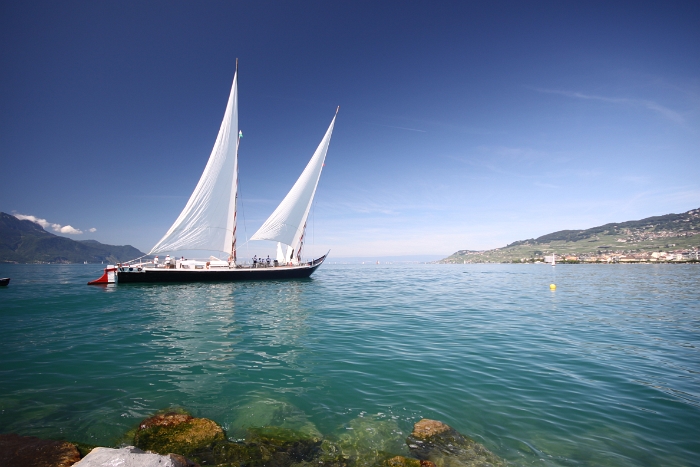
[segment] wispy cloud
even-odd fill
[[[88,231],[92,233],[96,232],[97,229],[93,227],[94,228],[90,228]]]
[[[84,232],[69,225],[61,226],[63,225],[49,222],[45,219],[39,218],[32,215],[14,214],[15,217],[21,220],[28,220],[38,224],[46,230],[51,229],[56,232],[64,234],[73,235],[79,235]],[[90,231],[91,232],[97,231],[93,227]]]
[[[542,93],[555,94],[573,98],[588,100],[593,100],[637,107],[643,107],[656,112],[660,114],[664,117],[676,123],[683,125],[685,124],[685,118],[678,112],[663,106],[651,100],[627,98],[621,98],[601,96],[582,93],[578,92],[535,88],[535,90]]]

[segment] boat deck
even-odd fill
[[[298,265],[286,265],[272,266],[262,265],[248,266],[238,265],[234,267],[210,267],[196,268],[158,267],[151,265],[117,265],[117,283],[195,282],[276,280],[304,278],[308,277],[322,264],[327,255],[320,258],[310,262],[306,262]]]

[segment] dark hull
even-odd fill
[[[294,267],[245,268],[217,270],[158,269],[147,269],[142,272],[117,271],[117,283],[121,284],[130,283],[175,283],[208,282],[260,281],[308,278],[325,260],[325,255],[309,265]]]
[[[1,278],[0,281],[0,286],[7,286],[9,284],[10,280],[10,278]]]

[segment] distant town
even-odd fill
[[[700,250],[695,249],[680,249],[668,251],[641,252],[633,253],[620,250],[591,253],[561,255],[553,254],[556,263],[641,263],[648,262],[652,263],[677,262],[700,262]],[[462,263],[495,263],[500,262],[523,263],[552,263],[552,255],[547,255],[528,257],[507,261],[496,261],[487,259],[493,250],[483,251],[470,251],[462,250],[456,254],[466,257]],[[456,261],[441,260],[442,263],[455,263]]]
[[[545,235],[538,238],[514,242],[506,247],[480,251],[472,250],[461,250],[437,262],[449,264],[488,263],[551,263],[553,258],[558,263],[694,263],[700,261],[700,209],[695,209],[685,213],[651,217],[642,220],[608,224],[584,230],[565,230]]]

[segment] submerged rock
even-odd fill
[[[260,428],[250,429],[244,442],[221,441],[216,443],[207,449],[194,454],[195,458],[204,464],[210,465],[240,465],[248,467],[289,467],[293,465],[297,467],[312,462],[316,467],[324,462],[320,461],[321,448],[321,439],[317,437],[312,437],[302,433],[278,427],[264,427]]]
[[[191,457],[200,451],[205,451],[215,443],[226,440],[223,429],[212,420],[201,418],[194,418],[187,414],[169,412],[148,418],[141,423],[134,437],[134,445],[143,450],[163,455],[171,453],[176,453],[184,456]]]
[[[234,412],[234,419],[227,426],[227,431],[230,437],[237,438],[244,438],[248,433],[249,429],[257,427],[266,427],[274,426],[288,429],[314,437],[322,437],[321,433],[302,410],[289,402],[268,397],[258,397],[241,404]]]
[[[165,412],[153,416],[142,421],[139,426],[139,430],[143,430],[149,428],[157,426],[173,426],[192,420],[192,416],[186,413],[172,412]]]
[[[279,427],[264,427],[260,428],[250,429],[246,440],[246,444],[264,447],[269,451],[277,453],[282,453],[293,462],[299,462],[313,459],[320,451],[320,446],[322,441],[320,436],[311,436],[305,433],[300,432]]]
[[[166,456],[152,453],[147,453],[133,446],[117,449],[99,447],[94,449],[84,458],[73,466],[78,467],[102,467],[107,466],[130,467],[195,467],[198,465],[188,461],[183,456],[175,454],[170,454]]]
[[[405,456],[396,456],[390,459],[389,459],[384,462],[384,467],[436,467],[434,463],[430,461],[404,457]]]
[[[160,454],[178,453],[203,465],[216,465],[254,467],[302,467],[307,463],[313,463],[313,467],[346,467],[341,463],[329,462],[321,448],[322,438],[316,429],[306,433],[281,427],[249,428],[246,432],[245,441],[237,442],[228,440],[222,428],[212,420],[197,418],[182,412],[164,412],[145,419],[134,434],[134,443],[138,448]]]
[[[389,420],[371,416],[361,416],[350,421],[345,432],[339,436],[337,443],[343,455],[347,459],[349,464],[356,467],[371,467],[379,465],[384,461],[400,454],[408,454],[404,441],[404,435],[395,420]]]
[[[413,431],[406,441],[412,455],[421,460],[433,461],[437,467],[498,467],[506,465],[505,461],[492,453],[482,445],[468,437],[461,434],[448,425],[438,421],[426,419],[422,419],[414,425]]]
[[[80,460],[80,453],[74,444],[63,441],[46,440],[34,437],[27,437],[14,434],[1,434],[0,439],[0,466],[17,467],[70,467]]]

